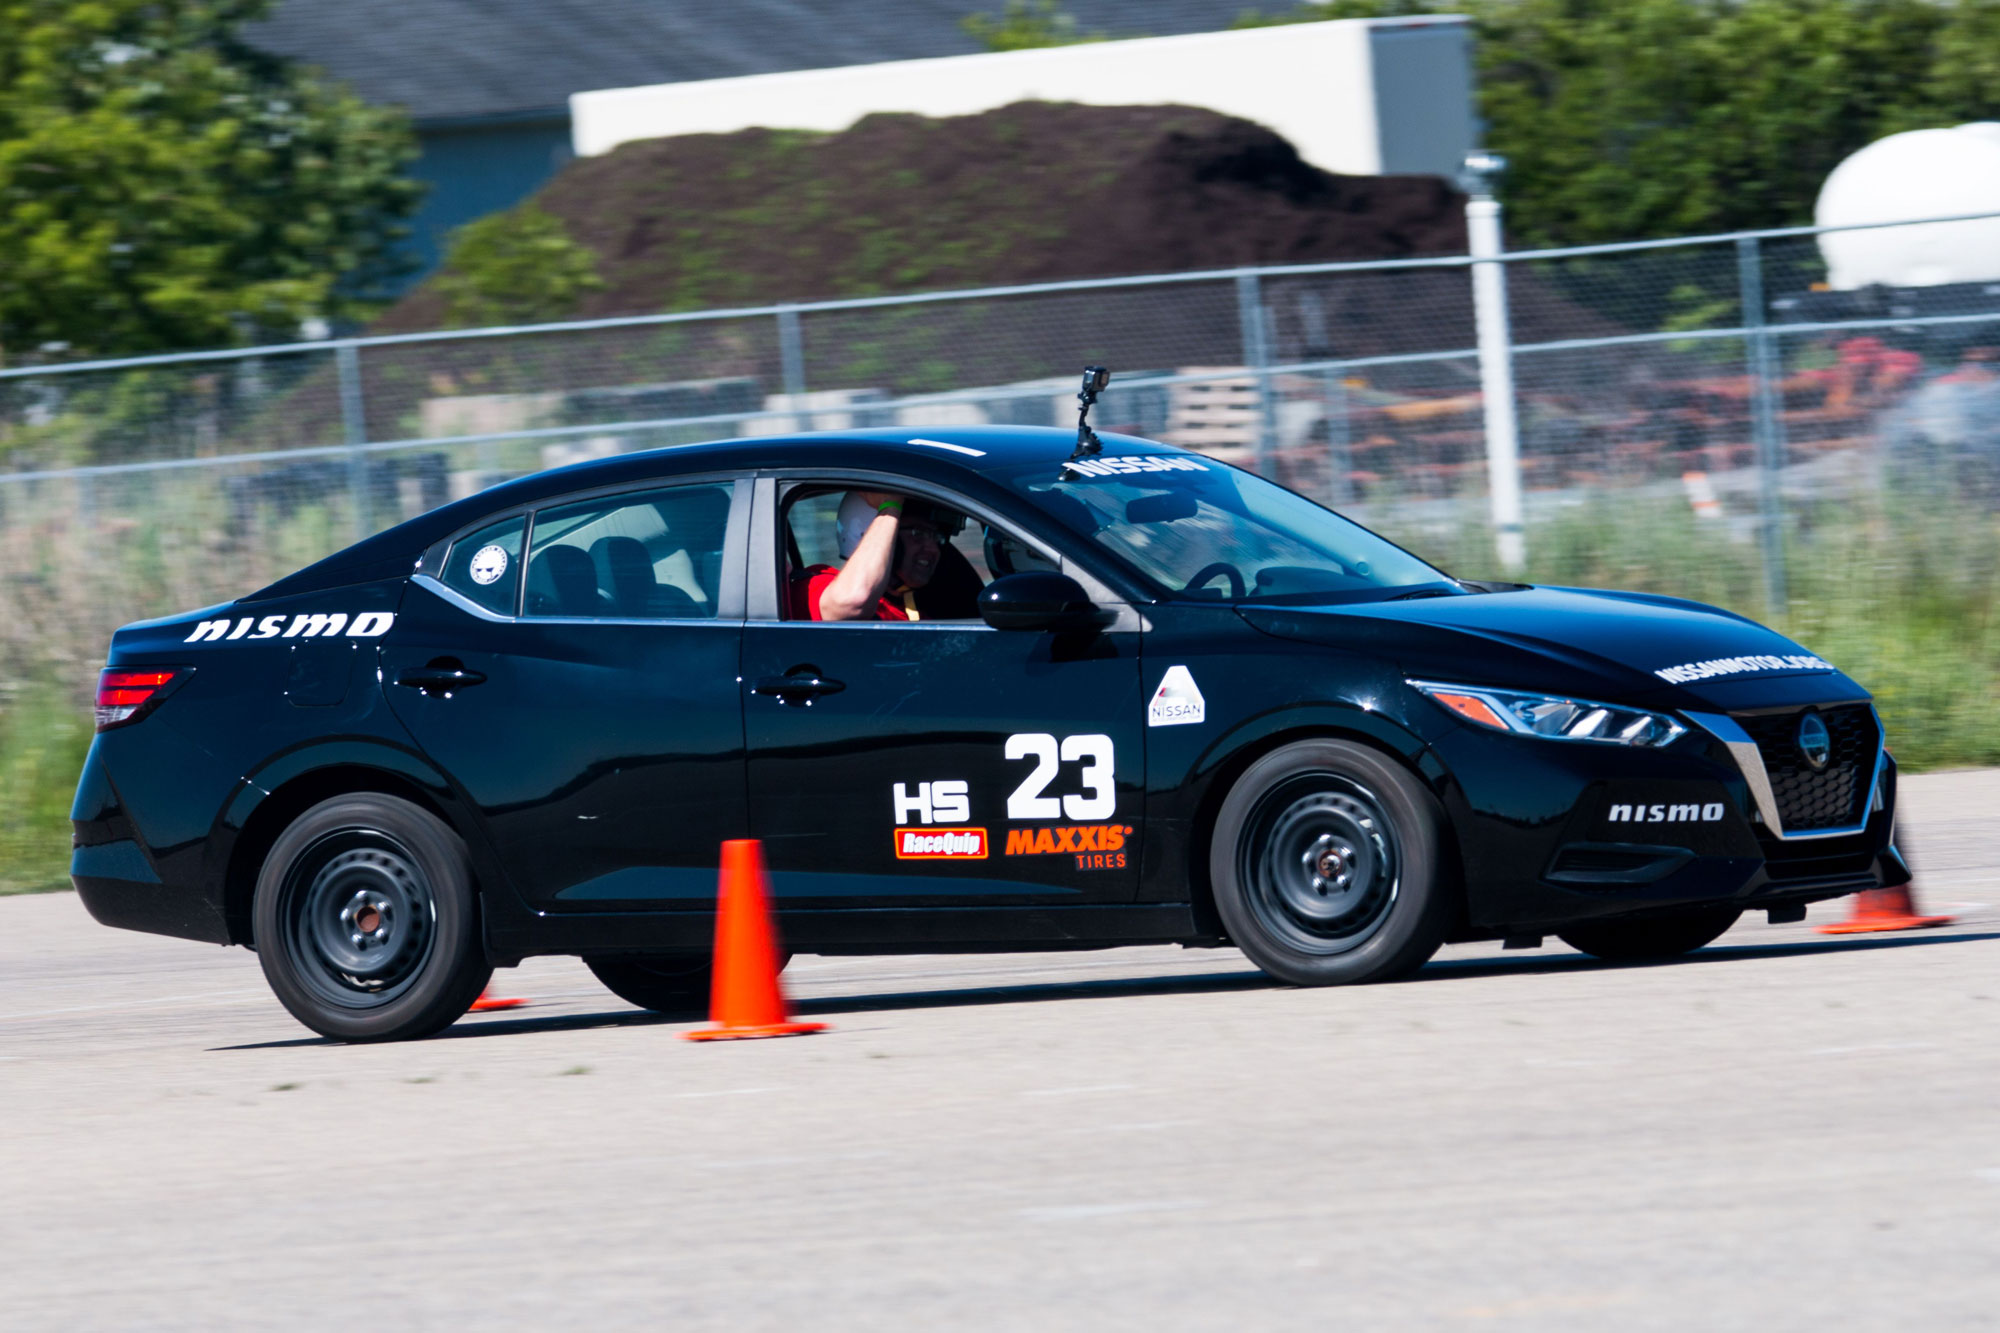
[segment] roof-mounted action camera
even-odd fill
[[[1071,460],[1101,451],[1101,443],[1087,421],[1088,414],[1098,395],[1108,386],[1111,377],[1108,368],[1093,365],[1084,367],[1081,385],[1077,398],[1080,405],[1076,448],[1071,456]]]

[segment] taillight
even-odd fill
[[[140,669],[106,668],[101,672],[95,707],[96,730],[100,732],[133,721],[161,699],[174,682],[189,673],[187,668],[155,668]]]

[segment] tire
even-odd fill
[[[478,904],[464,844],[444,822],[410,802],[382,794],[358,793],[329,799],[305,812],[277,838],[260,872],[253,902],[253,926],[264,975],[282,1004],[306,1026],[327,1037],[356,1043],[403,1040],[432,1035],[464,1014],[492,976],[478,932]]]
[[[709,1000],[713,966],[709,954],[632,957],[587,957],[582,961],[613,995],[639,1008],[667,1014],[702,1014]]]
[[[1393,980],[1419,969],[1442,944],[1456,904],[1444,811],[1428,790],[1399,764],[1368,747],[1348,741],[1310,740],[1287,745],[1257,760],[1234,783],[1217,814],[1208,862],[1215,903],[1230,938],[1253,962],[1280,980],[1305,987]]]
[[[1557,932],[1560,939],[1574,948],[1604,960],[1616,962],[1657,961],[1681,956],[1706,946],[1727,931],[1741,915],[1740,908],[1726,907],[1698,909],[1669,915],[1634,920],[1585,923]]]
[[[584,964],[610,992],[634,1006],[666,1014],[697,1015],[706,1012],[710,999],[713,975],[712,956],[705,954],[659,954],[617,957],[584,957]],[[791,954],[782,951],[777,955],[780,972],[790,962]]]

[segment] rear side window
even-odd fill
[[[543,510],[536,514],[527,577],[525,615],[542,617],[662,620],[714,618],[732,489],[727,485],[701,484],[609,497]]]
[[[440,580],[448,587],[482,607],[499,615],[514,615],[521,576],[521,550],[526,516],[517,515],[459,539],[451,546]]]

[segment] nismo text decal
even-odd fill
[[[200,621],[183,642],[191,643],[343,636],[359,638],[384,636],[394,623],[395,613],[371,610],[351,617],[346,613],[279,614],[260,617],[224,618]]]

